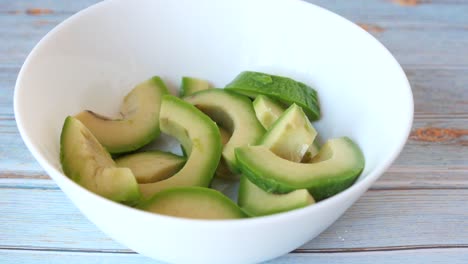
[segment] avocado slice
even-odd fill
[[[216,177],[229,180],[235,180],[239,178],[239,176],[235,174],[232,173],[229,169],[229,168],[224,159],[221,159],[218,165],[215,175]],[[221,138],[221,142],[223,146],[224,147],[227,143],[231,137],[231,134],[225,129],[221,127],[219,127],[220,134]]]
[[[267,74],[265,73],[249,71],[243,71],[233,81],[226,85],[226,89],[254,98],[259,95],[266,95],[272,98],[289,105],[295,103],[303,108],[310,120],[313,121],[320,118],[320,109],[316,91],[305,84],[286,77]]]
[[[313,159],[313,163],[298,163],[286,160],[278,156],[265,146],[249,146],[241,147],[236,149],[236,156],[241,170],[248,178],[252,182],[264,190],[271,193],[287,193],[299,189],[308,189],[317,202],[342,191],[352,185],[363,170],[365,162],[364,157],[359,147],[350,139],[346,137],[339,138],[328,140],[321,149],[318,155]]]
[[[268,193],[254,184],[245,176],[241,176],[239,188],[238,203],[242,210],[250,216],[261,216],[284,212],[303,207],[315,203],[313,198],[306,189],[299,189],[286,194],[282,194]]]
[[[200,187],[175,187],[160,192],[156,194],[148,200],[143,202],[137,206],[137,208],[151,212],[171,216],[187,218],[212,220],[219,219],[236,219],[243,218],[246,216],[238,206],[228,198],[216,190]]]
[[[123,153],[133,151],[149,143],[159,135],[159,114],[162,96],[169,92],[160,77],[154,77],[138,85],[129,93],[125,97],[120,111],[121,117],[117,119],[111,119],[87,110],[81,112],[75,116],[79,120],[87,127],[104,147],[112,154]]]
[[[260,122],[267,131],[271,126],[281,115],[285,110],[281,104],[274,100],[264,95],[258,95],[253,102],[253,106],[257,117]]]
[[[260,141],[260,144],[270,149],[275,155],[294,162],[300,162],[309,147],[316,137],[317,133],[310,123],[305,114],[299,106],[293,104],[285,111],[283,111]],[[315,202],[313,198],[306,189],[300,189],[284,194],[269,193],[257,186],[244,176],[242,176],[238,195],[238,203],[245,212],[252,216],[258,216],[272,214],[287,211],[306,206]]]
[[[266,96],[262,95],[258,95],[253,102],[254,109],[257,117],[261,124],[268,130],[278,118],[282,115],[285,110],[281,104],[274,100]],[[309,147],[304,156],[301,162],[306,163],[310,162],[313,157],[319,152],[319,146],[317,138]]]
[[[110,155],[89,130],[76,118],[68,116],[65,120],[62,130],[60,141],[60,160],[64,174],[80,185],[92,192],[112,200],[129,204],[133,204],[139,199],[140,195],[137,182],[131,170],[127,168],[117,168]]]
[[[257,143],[260,138],[265,132],[264,128],[256,118],[251,101],[247,97],[220,89],[211,89],[198,92],[184,99],[198,108],[215,121],[221,127],[227,130],[231,136],[229,140],[225,145],[223,149],[223,158],[229,169],[234,175],[239,173],[235,156],[234,149],[241,146],[245,146]]]
[[[184,76],[186,77],[182,77],[182,82],[181,86],[180,95],[181,97],[188,96],[194,93],[199,91],[213,88],[211,84],[207,81],[202,79],[191,77]]]
[[[138,183],[150,183],[160,181],[169,178],[180,170],[184,165],[187,159],[171,153],[159,151],[147,151],[126,155],[115,159],[115,162],[118,167],[131,169]]]
[[[219,129],[213,121],[202,112],[192,105],[172,95],[164,95],[162,101],[160,115],[160,127],[162,132],[172,136],[179,140],[183,146],[188,157],[184,167],[173,176],[164,180],[153,183],[139,184],[143,197],[148,198],[158,192],[168,188],[180,186],[200,186],[205,187],[209,186],[220,159],[222,148]]]
[[[285,159],[295,162],[300,162],[311,144],[313,143],[317,133],[310,123],[302,109],[295,104],[292,104],[274,123],[262,138],[258,144],[268,147],[272,152]]]
[[[306,152],[303,157],[301,161],[301,163],[311,163],[313,158],[319,153],[320,147],[316,137],[313,143],[314,144],[311,144]]]

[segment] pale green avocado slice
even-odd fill
[[[93,134],[104,147],[112,154],[123,153],[133,151],[142,147],[150,142],[158,136],[160,132],[159,127],[159,114],[162,96],[168,93],[166,86],[159,77],[154,77],[138,85],[128,94],[125,97],[120,111],[121,117],[116,119],[108,118],[88,110],[80,112],[76,116]]]
[[[229,168],[224,159],[221,159],[216,171],[215,176],[219,178],[230,180],[238,180],[239,176],[237,174],[233,174],[229,169]],[[227,144],[231,138],[231,134],[225,129],[221,127],[219,127],[220,134],[221,138],[221,142],[223,146]]]
[[[275,119],[274,123],[260,141],[260,144],[270,149],[275,155],[294,162],[300,162],[309,147],[316,137],[317,133],[310,123],[307,117],[299,106],[293,103],[286,111],[282,111],[279,117]],[[255,216],[267,215],[291,210],[309,205],[314,203],[314,199],[306,189],[300,189],[284,194],[269,193],[257,186],[244,176],[243,176],[239,187],[238,202],[242,209],[250,215]]]
[[[320,147],[318,142],[316,138],[313,143],[309,147],[301,161],[303,163],[311,163],[313,158],[319,153]]]
[[[213,86],[206,80],[201,79],[192,77],[188,77],[184,76],[186,77],[182,77],[182,81],[181,85],[180,94],[181,97],[188,96],[194,93],[199,91],[213,88]]]
[[[209,186],[218,164],[221,156],[222,147],[219,130],[215,123],[207,116],[202,112],[192,105],[174,96],[168,95],[164,95],[162,101],[160,115],[160,127],[162,132],[172,136],[179,140],[185,150],[188,157],[184,167],[171,177],[164,180],[153,183],[139,184],[143,197],[148,198],[158,192],[168,188],[180,186],[200,186],[205,187]]]
[[[234,149],[238,147],[256,144],[265,132],[263,127],[258,120],[255,115],[251,101],[247,97],[220,89],[211,89],[198,92],[183,99],[194,105],[206,114],[220,126],[227,130],[231,135],[230,139],[225,145],[223,149],[223,158],[233,175],[239,172],[235,156]]]
[[[60,160],[64,174],[80,185],[92,192],[112,200],[129,204],[133,204],[139,199],[140,194],[136,180],[131,170],[127,168],[117,168],[110,155],[87,128],[76,118],[70,116],[66,118],[63,126],[60,141]]]
[[[313,163],[298,163],[286,160],[278,156],[265,146],[251,146],[241,147],[236,149],[236,156],[241,170],[246,177],[251,181],[264,190],[271,193],[287,193],[299,189],[308,189],[317,202],[344,190],[353,184],[364,168],[364,157],[360,149],[353,141],[346,137],[342,137],[327,141],[321,149],[319,153],[314,159]]]
[[[233,202],[228,198],[216,190],[200,187],[177,187],[173,188],[167,189],[156,194],[148,200],[143,202],[136,207],[138,208],[147,211],[155,213],[177,217],[197,219],[217,220],[224,219],[237,219],[246,217],[245,213]]]
[[[169,178],[179,171],[184,165],[187,159],[171,153],[159,151],[147,151],[145,152],[135,153],[122,156],[114,160],[117,166],[117,167],[128,168],[132,171],[138,183],[150,183],[160,181]]]
[[[258,95],[253,102],[254,109],[257,117],[260,122],[264,127],[267,131],[283,113],[285,110],[281,104],[267,96],[262,95]],[[319,151],[319,145],[316,138],[304,155],[304,156],[301,162],[306,163],[310,162],[310,161]]]
[[[242,94],[246,95],[253,98],[259,95],[266,95],[274,99],[289,105],[295,103],[303,108],[303,109],[311,121],[316,120],[320,118],[320,109],[316,91],[305,84],[283,76],[277,76],[259,72],[245,71],[239,74],[233,81],[226,85],[226,89]]]
[[[260,216],[269,215],[277,213],[289,211],[295,209],[304,207],[316,202],[306,189],[299,189],[286,194],[282,194],[268,193],[254,184],[245,176],[241,176],[239,188],[238,203],[242,210],[250,216]]]
[[[274,100],[266,96],[262,95],[258,95],[253,102],[253,106],[257,117],[260,122],[267,131],[271,126],[282,114],[285,110],[281,104]]]
[[[312,126],[307,117],[301,108],[295,104],[292,104],[274,123],[262,138],[258,144],[268,147],[275,154],[285,159],[295,162],[300,162],[314,140],[317,134],[316,130]]]

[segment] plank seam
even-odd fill
[[[436,244],[432,245],[409,245],[397,246],[379,247],[357,248],[340,248],[318,249],[297,249],[289,253],[291,254],[314,254],[327,253],[331,254],[348,253],[375,252],[403,251],[414,250],[450,249],[468,249],[468,244]],[[95,249],[73,248],[40,247],[26,246],[21,247],[4,245],[5,246],[0,246],[0,250],[25,251],[59,252],[82,253],[101,253],[124,254],[138,254],[132,250],[118,249]]]
[[[291,252],[292,253],[312,253],[310,254],[317,253],[348,253],[371,252],[381,252],[396,251],[419,250],[444,249],[453,249],[468,248],[468,244],[436,244],[432,245],[409,245],[397,246],[379,247],[357,248],[340,248],[318,249],[298,249]]]

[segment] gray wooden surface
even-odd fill
[[[380,40],[392,52],[402,65],[411,83],[415,99],[415,121],[407,146],[393,166],[349,211],[324,233],[295,251],[269,263],[468,263],[468,10],[468,0],[394,0],[312,0],[310,1],[340,14],[363,27]],[[76,12],[99,0],[0,0],[0,263],[154,263],[111,240],[84,218],[34,160],[25,147],[18,133],[13,115],[12,98],[17,74],[26,56],[38,40],[57,24]]]

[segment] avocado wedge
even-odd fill
[[[267,132],[260,141],[260,145],[267,147],[276,155],[290,161],[299,162],[303,159],[304,154],[316,137],[317,133],[308,120],[302,109],[293,103],[286,111],[282,111],[280,115],[270,127]],[[246,176],[242,176],[239,188],[238,199],[239,206],[247,213],[252,216],[256,216],[267,215],[291,210],[309,205],[315,202],[313,198],[309,193],[307,189],[300,189],[284,194],[269,193],[252,183]]]
[[[183,168],[179,170],[176,174],[164,180],[152,183],[140,184],[139,186],[144,198],[149,198],[158,192],[172,187],[189,186],[195,186],[208,187],[214,174],[220,159],[222,148],[219,129],[213,121],[202,112],[192,105],[172,95],[164,95],[161,103],[160,120],[160,127],[162,132],[172,136],[179,140],[187,154],[187,160]]]
[[[267,131],[271,126],[281,115],[285,110],[281,104],[274,100],[264,95],[258,95],[253,102],[253,106],[257,117],[260,122]]]
[[[202,79],[192,77],[188,77],[184,76],[186,77],[182,77],[182,82],[180,92],[180,96],[183,97],[188,96],[194,93],[199,91],[213,88],[211,84],[207,81]]]
[[[162,96],[168,93],[166,86],[159,77],[154,77],[138,85],[128,94],[125,97],[120,112],[122,117],[115,119],[105,117],[88,110],[81,112],[75,116],[79,120],[87,127],[104,147],[112,154],[123,153],[133,151],[142,147],[150,142],[158,136],[160,132],[159,127],[159,114]]]
[[[198,92],[183,99],[194,105],[217,123],[221,127],[227,130],[231,135],[230,139],[225,145],[223,149],[223,158],[230,170],[235,174],[239,172],[235,158],[234,149],[241,146],[245,146],[257,143],[260,138],[265,132],[264,128],[256,118],[251,101],[247,97],[220,89],[211,89]]]
[[[317,134],[316,130],[312,126],[301,108],[295,104],[292,104],[273,124],[260,141],[259,144],[267,147],[275,154],[285,159],[295,162],[300,162],[311,144],[313,143]]]
[[[236,155],[240,168],[243,173],[250,181],[266,191],[272,193],[287,193],[299,189],[308,189],[316,201],[320,201],[344,190],[353,184],[364,168],[364,157],[359,147],[350,139],[346,137],[342,137],[327,141],[321,149],[317,156],[313,158],[313,163],[297,163],[280,158],[265,146],[251,146],[241,147],[236,149]]]
[[[228,198],[216,190],[200,187],[175,187],[159,192],[148,200],[138,205],[137,208],[151,212],[166,215],[178,217],[197,219],[217,220],[222,219],[234,219],[243,218],[246,216],[237,205]]]
[[[238,180],[238,175],[233,174],[229,169],[229,168],[224,159],[221,159],[218,165],[215,175],[216,177],[229,180]],[[225,129],[221,127],[219,127],[220,134],[221,138],[221,142],[223,146],[224,147],[229,141],[231,134]]]
[[[284,212],[299,208],[301,208],[309,205],[315,203],[313,198],[306,189],[299,189],[286,194],[282,194],[268,193],[254,184],[245,176],[241,176],[239,188],[238,201],[239,206],[250,216],[261,216]]]
[[[115,159],[116,167],[129,168],[135,176],[138,183],[150,183],[160,181],[169,178],[181,169],[184,165],[187,159],[171,153],[159,151],[145,151],[147,152],[142,152],[125,155]]]
[[[249,71],[243,71],[233,81],[226,85],[225,89],[233,91],[254,98],[259,95],[266,95],[274,99],[289,105],[295,103],[303,108],[303,109],[311,121],[316,120],[320,118],[320,109],[316,91],[303,83],[294,80],[286,77],[267,74],[265,73]]]
[[[137,182],[131,170],[127,168],[117,168],[110,155],[87,128],[76,118],[70,116],[66,118],[63,126],[60,141],[60,160],[64,174],[77,183],[90,191],[109,199],[128,204],[133,204],[139,199],[140,195]]]

